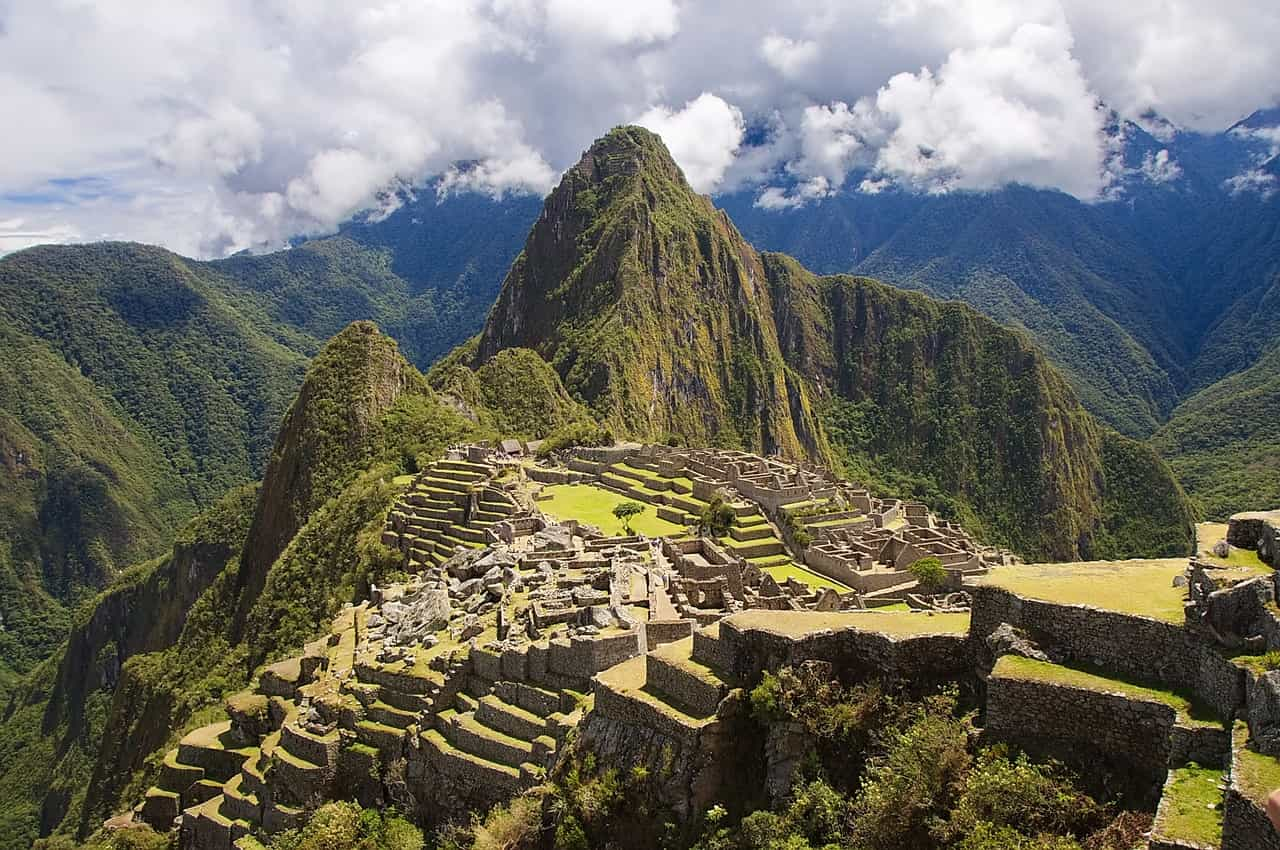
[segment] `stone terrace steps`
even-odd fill
[[[516,794],[525,783],[525,772],[501,763],[485,759],[457,748],[437,729],[430,729],[421,734],[420,739],[424,747],[429,749],[436,756],[433,760],[442,771],[453,776],[469,776],[506,794]],[[532,775],[527,784],[532,784]]]
[[[603,716],[642,726],[680,741],[694,742],[704,728],[715,722],[715,716],[699,717],[689,713],[647,682],[647,656],[636,656],[597,674],[594,679],[595,710]]]
[[[693,658],[694,639],[690,637],[659,646],[645,655],[646,689],[664,698],[693,716],[704,717],[714,715],[720,702],[728,692],[730,686],[723,675],[705,662]]]
[[[219,795],[183,811],[183,834],[192,836],[192,840],[181,842],[187,846],[194,846],[203,848],[230,847],[233,842],[246,835],[250,834],[253,824],[245,820],[232,817],[224,795]]]
[[[504,701],[495,694],[488,694],[473,700],[475,707],[469,710],[448,709],[437,715],[437,728],[454,747],[481,758],[519,769],[522,764],[530,763],[545,767],[550,765],[558,745],[546,719]],[[459,700],[458,707],[470,708],[471,701]]]

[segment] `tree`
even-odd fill
[[[718,493],[703,511],[699,519],[699,532],[704,535],[715,537],[721,537],[727,533],[735,518],[735,513],[733,509]]]
[[[910,565],[909,571],[922,587],[928,590],[936,589],[944,585],[947,580],[947,573],[941,562],[937,557],[929,556],[918,560]]]
[[[630,523],[632,518],[644,512],[645,506],[641,503],[634,501],[623,501],[616,505],[612,511],[613,515],[623,523],[624,529],[628,535],[633,534]]]

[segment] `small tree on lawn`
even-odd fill
[[[935,590],[944,585],[947,579],[947,572],[938,558],[930,556],[918,560],[910,565],[909,572],[925,590]]]
[[[616,505],[612,511],[613,515],[623,523],[624,529],[629,536],[633,533],[631,527],[630,522],[632,518],[644,512],[645,506],[639,502],[633,501],[625,501]]]

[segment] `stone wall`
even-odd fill
[[[1150,809],[1155,806],[1170,762],[1170,733],[1177,717],[1174,709],[1166,704],[1049,683],[994,676],[988,679],[984,739],[1012,744],[1037,757],[1055,758],[1077,770],[1083,780],[1099,792],[1106,788],[1124,793],[1129,803]]]
[[[1080,605],[1067,605],[1019,598],[1005,589],[989,586],[972,587],[973,604],[970,632],[978,645],[1004,621],[1028,632],[1037,643],[1062,655],[1067,662],[1097,667],[1123,678],[1187,691],[1214,709],[1219,717],[1230,718],[1244,702],[1244,683],[1242,671],[1182,625],[1139,616],[1116,613]]]
[[[1263,562],[1280,570],[1280,511],[1250,512],[1233,515],[1229,520],[1227,538],[1228,543],[1239,548],[1257,552]]]
[[[679,619],[677,620],[652,620],[643,624],[646,648],[651,650],[660,645],[680,640],[692,636],[694,629],[694,621],[689,619]]]
[[[763,670],[773,671],[813,660],[830,662],[844,680],[853,681],[874,677],[881,677],[925,690],[944,681],[972,682],[974,663],[968,639],[961,635],[933,635],[894,637],[879,633],[852,629],[827,630],[796,637],[755,629],[742,630],[728,619],[719,623],[720,652],[727,661],[727,673],[746,684],[757,683]]]

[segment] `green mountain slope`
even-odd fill
[[[939,297],[961,299],[1001,323],[1026,329],[1071,380],[1086,407],[1120,430],[1134,435],[1149,435],[1175,405],[1187,358],[1181,337],[1168,332],[1174,323],[1168,312],[1173,305],[1159,294],[1164,283],[1155,261],[1121,231],[1102,228],[1079,203],[1067,196],[1012,187],[994,196],[959,195],[929,204],[857,266],[857,271]]]
[[[263,475],[277,429],[310,357],[352,320],[371,318],[384,323],[423,368],[477,330],[511,255],[495,243],[455,238],[471,224],[443,213],[432,200],[411,203],[379,224],[350,223],[343,234],[277,253],[202,263],[154,247],[117,243],[39,248],[0,258],[0,356],[6,369],[0,380],[0,540],[0,695],[14,676],[46,656],[66,632],[69,606],[101,589],[125,565],[162,552],[179,524],[226,491]],[[521,215],[484,199],[468,199],[458,204],[474,214],[494,214],[491,241],[524,224]],[[396,235],[397,253],[384,246],[390,233]]]
[[[1206,516],[1220,519],[1249,506],[1280,505],[1280,345],[1249,368],[1212,384],[1182,403],[1152,441],[1197,499]]]
[[[637,128],[618,129],[594,145],[553,191],[520,256],[515,261],[478,342],[474,363],[484,364],[505,348],[531,348],[554,366],[570,392],[584,400],[600,421],[637,438],[660,439],[673,434],[695,443],[729,445],[821,457],[827,454],[804,388],[784,363],[773,326],[771,305],[760,258],[709,200],[693,193],[657,136]]]
[[[158,754],[231,692],[243,686],[261,663],[290,654],[332,618],[344,602],[363,596],[401,562],[378,542],[382,525],[396,492],[395,476],[417,468],[417,457],[434,458],[449,444],[495,434],[458,412],[458,401],[439,395],[399,353],[396,344],[367,322],[347,327],[318,353],[280,431],[262,487],[238,489],[189,524],[168,554],[130,569],[76,616],[69,641],[12,695],[0,721],[0,849],[26,848],[37,835],[86,833],[139,793],[158,768]],[[551,420],[568,421],[581,410],[553,379],[548,398],[562,400],[568,411],[550,408]]]
[[[166,545],[191,508],[187,488],[140,426],[41,341],[20,333],[0,318],[0,398],[8,400],[0,409],[0,642],[0,694],[65,638],[70,609],[90,588],[97,587],[134,561],[143,559]]]
[[[29,250],[0,260],[0,334],[6,367],[0,381],[0,443],[5,444],[4,476],[11,482],[0,499],[0,526],[6,529],[0,561],[0,611],[10,626],[0,644],[0,663],[22,669],[42,658],[65,634],[68,607],[99,590],[130,563],[162,552],[183,520],[230,489],[259,475],[285,403],[300,379],[305,358],[261,333],[260,316],[236,302],[195,265],[163,250],[134,245],[106,244]]]
[[[1152,476],[1108,476],[1108,457],[1132,458],[1138,447],[1107,455],[1118,436],[1099,426],[1081,407],[1069,385],[1024,338],[958,303],[944,304],[864,279],[819,278],[782,255],[759,255],[709,201],[693,193],[657,136],[637,128],[619,128],[595,144],[554,190],[507,279],[476,346],[473,363],[483,365],[505,348],[524,347],[539,352],[601,420],[622,434],[644,439],[671,437],[829,461],[835,448],[849,454],[857,474],[877,481],[914,479],[910,489],[949,496],[952,509],[995,541],[1011,543],[1032,558],[1143,554],[1109,505],[1149,503],[1160,507],[1142,540],[1164,554],[1187,551],[1190,509],[1167,468],[1147,450]]]

